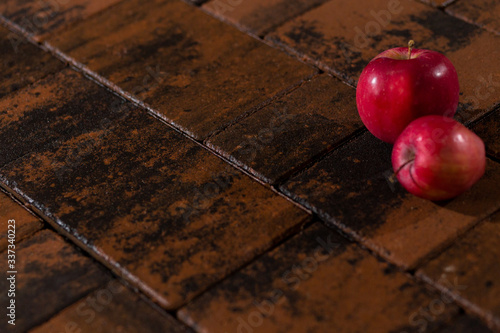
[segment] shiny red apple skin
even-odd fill
[[[431,200],[444,200],[453,198],[466,191],[481,178],[485,171],[486,160],[484,143],[476,134],[451,118],[440,116],[425,116],[411,122],[396,140],[392,153],[392,165],[397,178],[404,188],[414,195]]]
[[[384,51],[372,60],[364,69],[359,79],[356,94],[356,101],[359,114],[364,124],[370,132],[378,138],[389,143],[394,143],[399,135],[411,121],[422,116],[431,115],[441,115],[449,117],[453,117],[457,109],[459,97],[459,83],[457,73],[452,63],[443,55],[434,51],[419,49],[413,49],[411,53],[411,59],[408,59],[408,48],[401,47]]]

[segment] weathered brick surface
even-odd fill
[[[389,48],[406,45],[410,39],[415,40],[417,48],[431,49],[445,54],[456,67],[460,81],[461,91],[458,119],[466,122],[477,119],[500,102],[500,64],[497,60],[500,56],[500,37],[426,5],[411,0],[362,0],[358,1],[341,0],[329,2],[285,24],[266,38],[280,45],[290,51],[315,63],[324,69],[334,73],[354,84],[365,66],[377,54]]]
[[[500,110],[496,110],[495,112],[489,115],[482,119],[473,126],[472,129],[475,132],[481,137],[485,144],[486,152],[498,161],[500,161]]]
[[[332,148],[340,141],[362,127],[361,121],[356,110],[354,89],[325,74],[304,83],[301,87],[231,127],[208,141],[208,145],[212,147],[263,180],[272,183]]]
[[[37,0],[3,0],[0,4],[0,15],[23,28],[27,33],[36,37],[41,37],[76,22],[83,20],[96,13],[122,0],[47,0],[43,1]]]
[[[59,141],[57,146],[42,148],[0,170],[1,177],[10,186],[20,191],[67,231],[71,233],[113,269],[149,294],[155,301],[168,308],[178,307],[214,283],[264,251],[305,222],[308,215],[278,195],[237,171],[214,155],[188,140],[142,110],[132,110],[127,117],[108,128],[97,129]]]
[[[441,303],[444,307],[439,313],[435,313],[433,321],[424,318],[432,301],[440,299],[439,295],[428,292],[405,275],[377,259],[354,244],[348,242],[336,233],[319,224],[316,224],[209,291],[179,311],[180,318],[191,325],[199,332],[257,332],[261,333],[332,332],[430,332],[457,311],[456,305]]]
[[[496,34],[500,35],[500,2],[493,0],[468,0],[466,1],[456,1],[454,4],[447,8],[448,13],[471,23],[476,24]]]
[[[491,323],[490,324],[500,330],[500,270],[498,263],[500,252],[498,245],[500,241],[500,212],[497,212],[460,239],[450,248],[422,268],[418,273],[419,275],[432,280],[445,289],[449,289],[449,285],[441,283],[440,278],[449,275],[456,275],[458,282],[461,286],[460,290],[451,290],[451,292],[462,298],[462,302],[470,310],[476,312]]]
[[[213,0],[204,4],[202,8],[221,20],[226,21],[237,26],[241,29],[255,35],[261,36],[271,29],[304,12],[327,1],[328,0],[307,0],[297,1],[275,0],[254,0],[250,1],[246,0]]]
[[[10,287],[10,283],[5,277],[0,280],[0,289],[4,292],[0,293],[0,303],[4,311],[3,320],[0,321],[0,331],[5,332],[25,332],[29,329],[42,323],[61,310],[75,302],[93,290],[105,284],[110,278],[95,262],[83,255],[71,245],[67,243],[59,236],[51,231],[44,230],[39,232],[32,237],[18,244],[16,248],[16,261],[15,268],[17,272],[15,294],[16,315],[15,326],[8,324],[5,310],[10,300],[7,293]],[[10,270],[7,266],[6,258],[0,262],[2,273]]]
[[[63,141],[93,129],[108,126],[123,115],[124,100],[116,96],[74,71],[67,69],[39,81],[35,84],[8,96],[0,100],[0,167],[32,151],[48,145],[57,144],[58,140]],[[68,156],[68,162],[74,157]]]
[[[12,242],[8,243],[8,230],[11,229],[11,235],[14,229],[15,232],[15,242],[19,242],[26,237],[33,234],[42,228],[42,223],[39,218],[36,217],[29,212],[17,202],[13,200],[10,196],[1,191],[0,192],[0,252],[5,251],[8,247],[9,244],[13,245]],[[14,222],[9,223],[9,220],[14,220]],[[12,245],[11,249],[13,249]]]
[[[49,54],[44,52],[28,42],[22,37],[0,26],[0,49],[2,52],[0,59],[0,71],[2,74],[2,79],[0,82],[0,98],[20,89],[46,76],[63,68],[63,63],[54,58]]]
[[[101,75],[149,104],[168,119],[171,123],[199,139],[205,138],[211,133],[223,127],[241,115],[312,74],[315,70],[245,34],[180,1],[162,0],[143,2],[139,0],[126,0],[110,10],[101,13],[60,35],[53,38],[50,42]]]
[[[45,323],[28,332],[31,333],[65,332],[94,333],[129,332],[160,333],[187,333],[191,331],[168,314],[159,311],[142,299],[138,294],[131,291],[116,280],[112,280],[108,284],[60,312]]]
[[[325,220],[351,234],[392,262],[406,268],[413,268],[429,255],[451,242],[462,232],[500,207],[500,165],[488,159],[486,174],[475,186],[461,196],[446,202],[433,202],[418,198],[406,192],[399,183],[391,183],[392,169],[390,155],[393,147],[373,137],[369,132],[337,150],[305,172],[300,174],[282,186],[283,190],[294,198],[320,215]]]

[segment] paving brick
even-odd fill
[[[286,200],[235,169],[203,148],[185,138],[142,110],[136,110],[114,126],[70,138],[53,147],[42,149],[12,163],[0,171],[3,180],[31,201],[64,229],[76,237],[112,269],[132,282],[164,307],[176,308],[291,233],[309,218],[307,214]],[[65,162],[71,152],[76,152],[75,162],[69,165]],[[91,148],[82,151],[81,146]]]
[[[500,165],[488,159],[486,172],[482,179],[468,191],[455,199],[444,202],[433,202],[418,198],[406,192],[399,183],[392,182],[391,145],[381,142],[368,132],[337,150],[281,187],[283,191],[317,213],[328,223],[344,230],[390,261],[405,268],[413,268],[428,256],[451,242],[462,232],[476,223],[481,218],[490,214],[500,207]]]
[[[416,47],[438,51],[446,55],[457,68],[461,89],[458,119],[465,122],[477,119],[500,102],[500,64],[496,59],[500,58],[500,37],[483,30],[476,26],[415,1],[403,0],[362,0],[356,1],[341,0],[328,2],[285,24],[266,38],[303,58],[308,59],[327,71],[331,71],[354,85],[362,70],[370,60],[380,52],[389,48],[406,45],[411,38],[416,41]]]
[[[0,48],[2,51],[2,55],[0,59],[0,71],[2,74],[2,79],[0,82],[0,98],[40,79],[63,68],[63,63],[54,58],[48,53],[44,52],[35,46],[29,43],[19,35],[15,34],[0,26]]]
[[[500,34],[500,2],[493,0],[470,0],[466,1],[457,1],[445,10],[450,14],[471,23],[476,24],[496,34]]]
[[[476,123],[471,129],[478,134],[482,139],[484,141],[487,154],[494,157],[498,161],[500,161],[500,110],[498,110],[491,114],[490,114],[483,119]]]
[[[433,321],[423,319],[422,313],[427,313],[432,303],[440,299],[439,294],[432,294],[405,275],[361,249],[318,223],[266,255],[204,294],[179,311],[180,318],[200,332],[257,332],[261,333],[330,332],[428,332],[457,312],[456,306],[442,303],[443,307],[439,313],[435,313]]]
[[[134,332],[155,333],[159,332],[172,333],[182,333],[193,332],[167,314],[159,311],[133,292],[128,289],[116,280],[112,280],[107,285],[81,300],[65,309],[53,317],[49,321],[38,327],[28,332],[33,333],[60,332],[78,332],[83,333]]]
[[[0,192],[0,252],[5,251],[8,247],[9,244],[8,239],[8,229],[15,229],[15,240],[18,242],[30,235],[31,235],[42,228],[42,223],[39,218],[36,217],[29,212],[17,202],[13,200],[10,196],[1,191]],[[14,220],[16,223],[9,223],[10,220]]]
[[[326,74],[307,82],[299,88],[263,109],[244,119],[208,141],[208,145],[265,181],[273,183],[311,160],[316,156],[329,150],[340,141],[362,127],[362,123],[358,115],[355,102],[355,90]]]
[[[246,112],[258,106],[273,96],[315,73],[314,69],[211,17],[198,9],[179,1],[165,0],[156,0],[145,3],[139,0],[126,0],[113,8],[97,15],[51,40],[51,43],[120,87],[152,106],[170,122],[198,139],[206,138],[210,133],[223,127]]]
[[[37,37],[41,37],[57,30],[84,19],[122,0],[43,0],[4,0],[0,5],[0,15],[18,25],[31,35]]]
[[[79,134],[108,125],[124,115],[122,108],[126,106],[125,101],[72,70],[68,69],[50,76],[32,85],[0,100],[0,148],[0,167],[32,151],[47,145],[57,144],[58,140],[65,140]],[[67,162],[71,161],[70,155]]]
[[[8,324],[6,318],[0,321],[0,331],[5,332],[25,332],[29,329],[44,322],[54,314],[80,299],[85,295],[109,281],[109,275],[102,270],[95,262],[84,256],[73,246],[67,243],[59,236],[51,231],[45,230],[39,232],[32,237],[16,245],[16,262],[15,267],[17,271],[15,296],[16,314],[15,326]],[[0,295],[0,303],[5,310],[12,298],[8,297],[7,291],[10,287],[10,282],[3,277],[0,281],[0,287],[3,292]],[[0,267],[3,273],[9,271],[7,267],[7,260],[1,260]]]
[[[327,1],[328,0],[313,0],[297,1],[275,0],[261,0],[255,1],[235,0],[213,0],[204,4],[202,8],[216,17],[235,25],[241,29],[258,36],[263,35],[272,28],[280,25],[290,19],[310,9]]]
[[[472,317],[466,314],[462,314],[454,318],[448,323],[443,327],[442,327],[434,333],[472,333],[470,332],[477,333],[492,333],[492,331],[480,320],[474,317]]]
[[[448,285],[441,283],[440,278],[454,273],[458,277],[462,287],[458,296],[462,298],[462,302],[470,309],[488,320],[490,324],[500,330],[500,269],[498,265],[498,259],[500,255],[498,244],[500,240],[500,212],[497,213],[485,220],[462,238],[456,241],[455,244],[419,270],[418,274],[426,279],[430,279],[445,289],[449,289]]]

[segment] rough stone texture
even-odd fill
[[[434,281],[444,289],[450,289],[448,284],[442,284],[441,277],[455,274],[461,287],[460,293],[456,295],[462,299],[461,303],[472,311],[477,312],[493,326],[500,331],[500,269],[498,262],[500,251],[498,245],[500,241],[500,211],[484,221],[462,238],[457,241],[454,245],[422,268],[417,274]],[[456,289],[450,292],[457,293]]]
[[[356,109],[354,89],[325,74],[304,83],[301,87],[231,127],[208,141],[208,145],[266,182],[273,183],[314,159],[317,156],[331,149],[341,141],[363,126]]]
[[[486,152],[498,161],[500,161],[500,110],[496,110],[494,113],[490,114],[483,119],[482,119],[473,126],[472,129],[475,133],[481,137],[485,144]]]
[[[108,128],[97,129],[59,141],[57,146],[46,147],[15,161],[0,171],[1,177],[10,187],[30,200],[63,228],[75,236],[85,246],[115,271],[136,285],[164,307],[175,309],[211,285],[246,263],[295,230],[308,218],[307,214],[278,195],[239,172],[209,152],[172,130],[168,126],[141,110],[135,110],[128,113],[127,117]]]
[[[500,36],[500,3],[495,0],[468,0],[466,1],[456,1],[454,4],[447,8],[447,13],[474,24],[476,24]]]
[[[393,1],[379,0],[339,0],[329,2],[287,23],[266,38],[271,41],[354,84],[365,66],[377,54],[389,48],[405,46],[411,38],[415,40],[417,48],[429,49],[444,53],[457,68],[461,89],[460,103],[457,118],[463,122],[468,122],[479,118],[500,102],[500,64],[497,60],[500,56],[500,37],[426,5],[410,0]]]
[[[32,237],[16,245],[16,257],[15,270],[17,271],[15,296],[16,312],[15,326],[8,324],[6,314],[0,322],[0,331],[5,332],[25,332],[29,329],[42,323],[58,312],[81,298],[90,292],[105,284],[111,278],[95,262],[83,255],[71,245],[67,243],[59,236],[51,231],[45,230],[39,232]],[[7,293],[10,287],[9,281],[5,277],[0,280],[0,289],[4,292],[0,293],[0,303],[5,312],[10,300]],[[6,258],[0,262],[0,267],[4,274],[12,269],[7,267],[7,262]]]
[[[277,0],[241,0],[237,1],[231,0],[213,0],[204,4],[202,8],[216,17],[222,20],[238,26],[240,29],[252,34],[259,36],[263,35],[271,29],[304,12],[327,1],[328,0],[301,0],[297,1]]]
[[[263,333],[334,332],[338,333],[369,332],[429,332],[458,311],[455,305],[447,304],[441,312],[433,317],[433,321],[424,319],[434,299],[439,299],[439,295],[428,292],[409,278],[371,255],[320,224],[316,224],[204,294],[179,312],[180,318],[200,332],[256,332]]]
[[[36,217],[30,213],[22,206],[8,195],[1,191],[0,192],[0,252],[5,251],[10,243],[8,241],[8,229],[15,230],[15,241],[18,242],[30,235],[41,229],[43,225],[39,218]],[[15,220],[15,223],[9,223],[9,220]]]
[[[366,133],[339,149],[309,169],[282,186],[284,191],[317,213],[325,220],[349,233],[390,261],[405,268],[414,268],[429,255],[449,244],[461,233],[500,207],[500,165],[489,159],[486,172],[482,179],[468,191],[455,199],[443,202],[433,202],[418,198],[406,192],[400,184],[393,181],[390,154],[393,147],[376,139],[370,133]]]
[[[255,108],[276,94],[287,89],[313,74],[315,70],[219,21],[195,8],[176,0],[156,0],[145,3],[140,0],[126,0],[110,10],[101,13],[49,41],[54,45],[117,85],[150,105],[174,125],[198,139],[204,139],[211,133],[227,125],[241,115]]]
[[[40,79],[63,68],[63,63],[54,58],[49,54],[44,52],[28,42],[22,37],[0,26],[0,49],[2,52],[0,59],[0,71],[2,74],[2,80],[0,80],[0,98],[20,89],[27,85],[31,84]]]
[[[100,11],[122,0],[47,0],[43,1],[37,0],[3,0],[0,4],[0,15],[18,25],[29,34],[39,38],[50,33],[74,23],[83,20]]]
[[[58,313],[47,322],[28,332],[31,333],[63,332],[96,333],[129,332],[160,333],[187,333],[191,331],[171,316],[155,308],[150,304],[142,299],[138,294],[131,291],[117,281],[113,279],[104,287]]]

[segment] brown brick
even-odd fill
[[[492,333],[492,331],[480,320],[474,317],[470,316],[466,314],[462,314],[450,320],[451,321],[436,331],[435,333]]]
[[[236,0],[211,0],[203,5],[203,9],[220,19],[228,22],[237,26],[241,29],[255,35],[263,35],[272,28],[280,25],[290,19],[306,11],[327,1],[328,0],[313,0],[297,1],[275,0],[259,0],[255,1]]]
[[[84,256],[73,246],[67,243],[59,236],[51,231],[44,230],[39,232],[32,237],[22,242],[16,246],[16,257],[15,270],[17,271],[15,296],[16,314],[15,326],[8,324],[5,312],[0,323],[0,331],[5,332],[25,332],[30,328],[42,323],[58,312],[81,298],[93,290],[105,284],[110,278],[95,262]],[[4,292],[0,293],[0,303],[5,311],[8,303],[13,298],[9,298],[7,291],[10,287],[10,283],[5,277],[0,280],[0,289]],[[10,276],[7,262],[6,258],[0,262],[1,271]]]
[[[500,34],[500,2],[493,0],[468,0],[466,1],[456,1],[454,4],[447,8],[448,13],[466,21],[480,26],[496,34]]]
[[[276,94],[298,83],[303,79],[313,74],[315,70],[245,34],[180,1],[158,0],[143,2],[139,0],[126,0],[109,10],[99,14],[50,41],[54,45],[117,85],[150,105],[173,124],[198,139],[206,138],[210,133],[223,127],[246,112],[255,108]]]
[[[31,214],[22,206],[8,195],[1,191],[0,192],[0,252],[5,251],[8,247],[9,244],[16,245],[8,242],[8,234],[10,229],[15,231],[15,241],[18,242],[23,239],[41,229],[42,225],[40,219]],[[16,222],[9,223],[10,220],[14,220]],[[10,249],[13,249],[12,245]]]
[[[278,195],[262,186],[204,149],[172,130],[162,122],[141,110],[136,110],[110,128],[91,131],[60,142],[57,146],[45,148],[12,163],[0,171],[5,182],[35,202],[41,210],[74,236],[100,259],[149,295],[164,307],[173,308],[180,306],[212,284],[246,263],[298,228],[309,216]],[[75,162],[68,165],[68,154]]]
[[[454,245],[422,268],[417,274],[432,280],[444,289],[448,289],[470,310],[488,320],[490,324],[500,331],[500,268],[497,261],[500,256],[500,249],[498,245],[500,241],[500,212],[497,212],[468,233],[462,238],[456,241]],[[442,283],[442,278],[451,275],[457,275],[460,286],[459,290],[452,290],[448,284]]]
[[[347,332],[429,332],[457,311],[456,305],[444,303],[438,294],[432,294],[403,274],[372,256],[320,224],[316,224],[223,282],[180,310],[179,317],[200,332],[257,332],[261,333],[332,332],[340,333]],[[433,321],[425,318],[434,302],[444,307],[433,314]]]
[[[498,161],[500,161],[500,110],[498,110],[482,119],[472,127],[472,130],[478,134],[484,142],[487,153]]]
[[[186,333],[191,331],[168,314],[160,311],[145,301],[138,295],[132,292],[116,280],[112,280],[107,285],[81,300],[65,309],[40,326],[30,331],[30,333],[65,332],[87,332],[97,333],[120,332],[133,332],[156,333],[160,332],[171,333]]]
[[[63,63],[54,58],[48,53],[44,52],[28,42],[22,37],[0,26],[0,49],[3,51],[0,59],[0,71],[2,74],[2,79],[0,82],[0,98],[40,79],[51,73],[55,72],[63,68]]]
[[[325,74],[308,81],[296,90],[229,128],[215,137],[210,139],[208,144],[224,155],[265,181],[272,183],[285,176],[300,166],[310,161],[316,156],[329,150],[340,141],[362,127],[361,121],[356,110],[354,89]]]
[[[497,60],[500,56],[500,37],[483,30],[476,26],[415,1],[403,0],[362,0],[358,1],[341,0],[329,2],[285,24],[266,38],[281,45],[285,48],[354,84],[365,66],[377,54],[389,48],[406,45],[410,39],[415,39],[416,47],[438,51],[446,55],[456,67],[461,87],[461,92],[458,119],[467,122],[477,119],[500,102],[500,64]],[[368,26],[369,36],[365,39],[358,37],[365,33]]]
[[[36,37],[40,37],[48,34],[58,29],[82,20],[122,0],[47,0],[43,1],[37,0],[3,0],[0,6],[0,15],[20,26],[23,30]]]
[[[444,202],[433,202],[415,197],[404,190],[400,184],[391,182],[393,172],[390,157],[392,146],[377,139],[368,132],[348,144],[336,150],[326,158],[282,186],[283,190],[297,200],[317,213],[330,224],[337,226],[392,262],[405,268],[413,268],[428,256],[451,242],[462,232],[500,207],[500,165],[488,159],[486,172],[482,179],[468,191],[455,199]]]
[[[39,148],[56,143],[60,140],[64,140],[93,129],[108,126],[117,119],[124,116],[123,107],[129,105],[123,100],[74,71],[67,69],[54,75],[49,76],[33,85],[8,96],[0,101],[0,143],[0,167],[9,162]],[[66,160],[70,162],[72,155]]]

